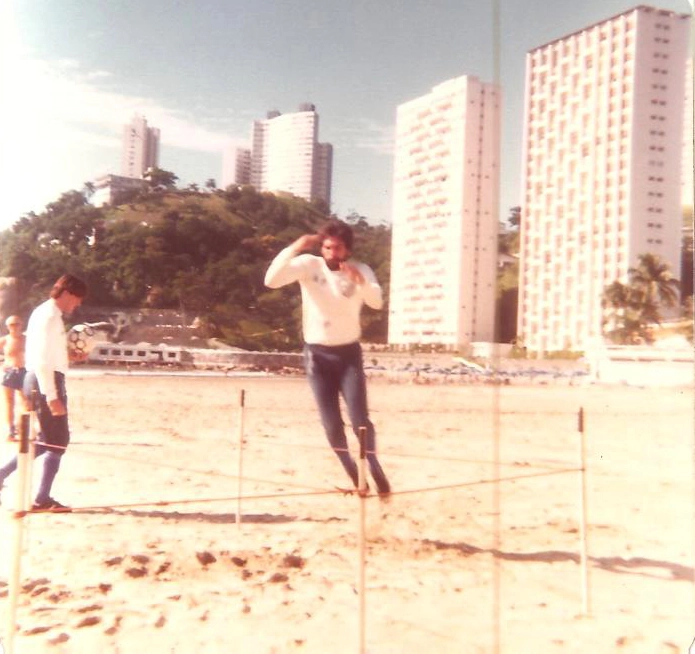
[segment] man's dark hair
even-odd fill
[[[51,298],[55,299],[61,296],[63,292],[68,292],[77,297],[84,298],[87,294],[87,286],[85,282],[79,278],[71,274],[65,274],[58,279],[54,284],[51,290],[50,295]]]
[[[336,238],[342,241],[347,249],[351,252],[353,247],[353,232],[351,227],[344,222],[337,219],[331,219],[321,227],[318,233],[322,240],[330,237],[332,238]]]

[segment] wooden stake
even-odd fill
[[[580,407],[578,415],[578,429],[580,437],[579,459],[580,475],[580,556],[582,587],[582,596],[583,600],[582,605],[584,615],[589,617],[591,610],[588,565],[588,534],[587,511],[586,448],[584,422],[584,408]]]
[[[17,491],[15,499],[15,511],[13,515],[14,537],[12,552],[12,558],[8,588],[8,597],[9,603],[5,638],[6,654],[15,654],[14,641],[17,629],[17,607],[20,590],[20,574],[24,527],[25,505],[27,493],[26,486],[28,475],[28,468],[31,462],[29,458],[29,447],[30,415],[26,413],[21,416],[19,447],[17,462]]]
[[[238,436],[239,449],[238,462],[238,478],[237,501],[236,522],[238,529],[240,529],[242,520],[242,507],[241,500],[242,490],[244,434],[244,420],[245,398],[245,391],[241,389],[239,399],[239,413]]]
[[[359,654],[366,654],[366,632],[365,628],[366,616],[366,576],[365,572],[366,566],[366,499],[367,491],[366,468],[366,442],[367,428],[363,426],[358,428],[359,448],[358,482],[359,512],[359,538],[358,585],[359,607]]]

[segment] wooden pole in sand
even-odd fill
[[[32,497],[32,485],[33,463],[35,459],[36,441],[37,441],[36,414],[39,400],[38,392],[34,389],[31,394],[29,401],[29,413],[23,414],[22,419],[26,415],[29,422],[28,433],[29,433],[27,475],[25,483],[25,491],[24,510],[28,511],[31,510],[33,504]]]
[[[589,584],[588,565],[588,538],[587,505],[586,462],[586,445],[584,425],[584,410],[581,406],[578,413],[578,429],[580,437],[579,459],[580,469],[580,558],[582,582],[583,614],[586,616],[590,615],[591,608]]]
[[[500,555],[502,544],[502,502],[500,482],[501,472],[501,460],[500,386],[499,381],[493,388],[493,415],[492,419],[493,435],[493,546],[494,551],[493,558],[493,645],[492,654],[499,654],[501,646],[501,597],[502,585],[501,581],[502,561]],[[500,0],[492,0],[491,7],[492,64],[493,82],[495,94],[499,94],[500,84],[501,56],[501,11]],[[499,344],[493,344],[493,364],[496,374],[500,369],[500,357],[501,353]],[[494,312],[495,328],[500,327],[500,318],[497,308]],[[499,98],[493,104],[499,104]]]
[[[366,499],[367,491],[366,468],[366,442],[367,428],[363,426],[358,428],[359,450],[358,483],[359,508],[359,548],[358,577],[359,615],[359,654],[366,654],[366,633],[365,629],[366,613],[366,578],[365,574],[366,562]]]
[[[240,392],[239,401],[239,415],[238,434],[239,438],[238,473],[237,505],[236,518],[236,522],[238,529],[240,529],[242,518],[242,508],[241,504],[243,467],[244,428],[245,392],[243,388]]]
[[[30,415],[26,413],[21,416],[19,446],[17,461],[17,492],[15,500],[15,511],[13,515],[14,525],[14,539],[12,551],[8,593],[8,607],[6,631],[5,638],[6,654],[14,654],[14,640],[17,628],[17,622],[16,617],[18,600],[20,591],[20,571],[23,540],[25,508],[27,493],[26,487],[28,475],[29,462],[29,447]]]

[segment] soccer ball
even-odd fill
[[[89,354],[95,346],[100,340],[96,330],[91,326],[84,324],[76,324],[68,331],[68,348],[74,353],[85,356]]]

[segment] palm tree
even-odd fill
[[[646,320],[643,314],[639,295],[632,286],[622,284],[619,280],[604,288],[602,302],[604,315],[603,320],[604,331],[614,340],[623,344],[631,343],[634,334],[640,335],[646,326]]]
[[[680,283],[673,275],[668,264],[662,261],[659,256],[651,253],[646,253],[638,257],[638,267],[629,269],[630,283],[641,295],[645,316],[658,323],[661,319],[659,308],[662,304],[667,307],[673,307],[678,305],[680,293]]]
[[[652,340],[650,325],[661,322],[662,318],[660,310],[662,306],[672,307],[677,305],[679,296],[679,282],[673,276],[668,265],[656,255],[648,253],[639,256],[637,267],[629,269],[629,284],[625,285],[617,281],[606,287],[603,294],[604,328],[613,339],[623,343],[631,343],[638,337],[648,343]]]

